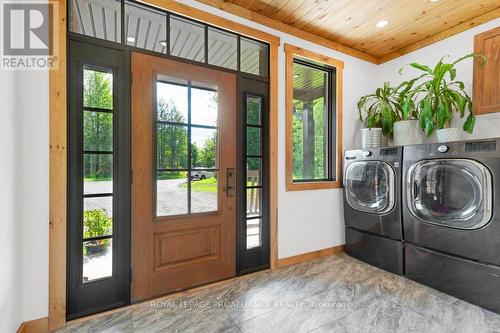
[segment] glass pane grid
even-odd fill
[[[218,211],[218,195],[219,185],[218,180],[217,123],[218,113],[217,90],[177,78],[162,77],[157,83],[157,140],[156,144],[157,176],[156,185],[157,189],[156,212],[157,217],[181,215]]]
[[[112,275],[112,249],[113,227],[113,169],[114,165],[113,142],[113,75],[111,70],[103,70],[90,67],[83,67],[83,120],[82,124],[83,140],[82,154],[83,166],[83,206],[81,246],[83,259],[82,278],[82,283],[103,279]]]

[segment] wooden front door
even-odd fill
[[[179,290],[235,276],[236,176],[236,78],[234,74],[132,52],[132,173],[132,301],[138,301]]]

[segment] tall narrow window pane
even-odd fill
[[[329,142],[328,133],[329,119],[328,106],[329,72],[320,68],[299,63],[293,63],[293,70],[293,179],[298,181],[303,180],[326,180],[328,176]]]
[[[209,27],[208,30],[208,63],[210,64],[235,70],[237,69],[237,36],[233,34],[224,31]]]
[[[108,194],[113,192],[113,154],[91,154],[85,153],[83,161],[84,190],[84,194]]]
[[[262,100],[261,97],[253,96],[248,96],[247,99],[247,124],[252,125],[261,125]]]
[[[246,221],[247,229],[247,249],[251,249],[254,248],[261,246],[262,224],[262,219],[257,219],[253,218],[255,219],[249,219]]]
[[[98,1],[86,0],[71,0],[70,4],[71,8],[69,29],[73,32],[97,38],[115,42],[121,42],[121,2],[117,0],[102,0]]]
[[[256,186],[262,186],[261,182],[262,172],[261,170],[262,166],[262,159],[260,158],[247,158],[247,186],[253,187]]]
[[[85,239],[104,236],[108,235],[112,235],[112,226],[113,214],[112,207],[113,201],[111,195],[106,197],[93,197],[84,199],[83,233],[83,238]]]
[[[113,117],[112,113],[85,111],[83,113],[84,139],[84,151],[113,151]]]
[[[260,216],[261,214],[262,192],[263,191],[259,188],[247,188],[247,217]]]
[[[268,47],[266,44],[242,37],[241,36],[240,49],[240,71],[261,76],[268,76]]]
[[[132,3],[126,2],[125,9],[125,38],[127,45],[150,50],[161,53],[166,53],[167,49],[167,31],[166,14],[162,12],[157,11]]]
[[[111,72],[104,71],[85,68],[83,72],[83,79],[84,87],[83,96],[83,103],[84,107],[110,110],[113,109],[113,76]]]
[[[82,282],[84,283],[112,276],[112,256],[112,238],[103,239],[83,242],[82,250],[83,254],[83,271]]]
[[[178,17],[172,16],[170,18],[170,54],[179,57],[200,62],[205,62],[205,30],[204,25]]]
[[[254,155],[252,156],[261,155],[261,154],[262,149],[261,148],[262,143],[261,142],[261,129],[256,127],[247,127],[247,155]]]

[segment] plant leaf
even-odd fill
[[[463,125],[463,130],[470,134],[472,134],[475,124],[475,116],[471,113],[470,113]]]

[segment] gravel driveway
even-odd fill
[[[182,185],[186,183],[186,179],[175,179],[173,180],[158,180],[157,185],[157,197],[158,201],[157,208],[157,214],[161,216],[170,215],[183,214],[187,214],[187,187]],[[192,213],[212,211],[217,210],[217,194],[212,192],[192,191],[191,199]],[[98,197],[85,200],[84,210],[95,209],[101,209],[105,210],[108,216],[112,216],[112,206],[110,197]],[[85,193],[107,193],[112,192],[112,181],[84,181]]]

